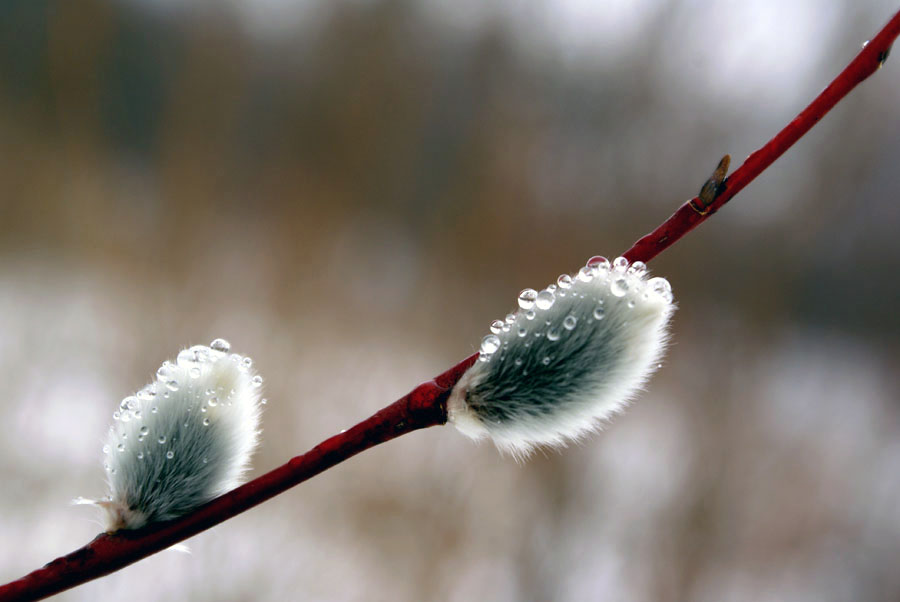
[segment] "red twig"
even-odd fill
[[[900,33],[900,12],[898,12],[862,50],[846,68],[792,121],[765,145],[750,155],[740,167],[735,171],[719,186],[710,203],[704,203],[699,195],[683,205],[669,218],[652,232],[638,240],[624,255],[630,261],[649,261],[713,214],[767,168],[807,132],[849,92],[878,69],[885,61],[893,43]]]
[[[149,525],[142,529],[100,535],[86,546],[56,560],[18,580],[0,587],[0,602],[39,599],[113,572],[205,530],[251,508],[366,449],[412,431],[446,422],[446,401],[453,386],[476,358],[476,353],[434,379],[417,387],[409,394],[350,429],[325,441],[308,452],[224,495],[185,516],[166,523]],[[722,163],[699,196],[686,203],[658,228],[638,241],[624,254],[630,261],[649,261],[715,212],[787,150],[852,89],[876,70],[884,61],[893,42],[900,34],[900,15],[899,11],[831,84],[796,118],[763,147],[749,156],[742,166],[729,177],[724,179],[727,163]]]

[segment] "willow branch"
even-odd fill
[[[478,357],[475,353],[432,380],[420,385],[407,395],[355,426],[321,443],[308,452],[175,520],[152,524],[138,530],[101,534],[86,546],[54,561],[16,581],[0,586],[0,601],[33,600],[52,595],[115,571],[197,534],[261,503],[367,449],[407,433],[447,422],[446,401],[453,386]],[[698,196],[687,202],[659,227],[636,242],[624,255],[631,261],[649,261],[713,214],[784,153],[848,93],[883,64],[893,42],[900,34],[900,15],[899,11],[816,99],[788,125],[765,145],[754,153],[727,179],[728,158],[723,159]]]

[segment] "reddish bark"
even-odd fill
[[[900,33],[900,12],[898,12],[835,79],[820,93],[810,105],[765,145],[750,155],[739,168],[726,178],[711,204],[704,206],[699,196],[685,203],[669,218],[652,232],[638,240],[624,255],[630,261],[649,261],[713,214],[767,168],[807,132],[845,96],[854,88],[878,69],[885,61],[893,43]]]
[[[37,599],[51,595],[115,571],[205,530],[257,505],[366,449],[412,431],[446,423],[446,401],[452,387],[477,358],[476,353],[430,381],[420,385],[404,397],[348,430],[328,439],[308,452],[199,508],[190,514],[166,523],[149,525],[142,529],[100,535],[86,546],[54,561],[18,580],[0,587],[0,602]],[[631,261],[649,261],[715,212],[785,152],[851,90],[875,71],[884,61],[893,42],[900,34],[900,15],[899,11],[841,73],[807,108],[762,148],[750,155],[740,168],[715,188],[715,194],[704,194],[688,201],[657,229],[637,241],[624,255]]]

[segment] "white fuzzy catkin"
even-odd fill
[[[671,287],[664,278],[647,278],[647,267],[640,261],[631,265],[621,256],[611,264],[604,258],[595,258],[574,276],[564,275],[540,293],[529,288],[520,293],[518,311],[492,323],[491,334],[483,338],[479,360],[464,374],[451,393],[448,403],[448,420],[470,438],[490,437],[500,449],[522,457],[539,445],[559,446],[581,438],[599,427],[601,423],[626,406],[656,368],[668,341],[667,325],[674,309]]]
[[[155,380],[135,394],[122,400],[103,449],[110,494],[107,499],[91,502],[105,509],[107,531],[139,528],[148,523],[176,518],[237,486],[249,465],[249,459],[258,442],[262,378],[253,371],[251,358],[231,353],[228,342],[217,338],[209,347],[198,345],[180,351],[174,363],[167,361],[159,368]]]

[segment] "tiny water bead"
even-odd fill
[[[628,291],[629,287],[627,280],[624,278],[617,278],[610,284],[610,291],[614,296],[618,297],[622,297],[626,295]]]
[[[138,459],[143,459],[144,457],[144,452],[140,451],[136,453],[136,455]]]
[[[524,337],[526,336],[528,332],[527,328],[523,327],[520,327],[517,333],[519,337]]]
[[[573,283],[573,280],[571,276],[567,274],[563,274],[558,277],[557,282],[560,289],[570,289]]]
[[[213,395],[207,401],[208,406],[211,407],[215,407],[218,405],[219,401],[217,396]]]
[[[631,274],[641,279],[647,272],[647,267],[645,263],[640,261],[636,261],[627,269],[627,273]]]
[[[595,256],[588,260],[586,266],[592,269],[595,274],[599,275],[610,271],[610,262],[606,257],[600,256]]]
[[[146,426],[142,426],[139,432],[139,434],[142,436],[146,436],[149,432],[149,428]]]
[[[542,364],[546,366],[547,365],[549,365],[551,361],[551,357],[549,356],[545,356],[542,361]]]
[[[167,438],[165,435],[161,435],[157,440],[159,444],[165,444],[167,440]]]
[[[240,368],[244,371],[246,371],[250,369],[252,365],[252,359],[249,357],[245,357],[241,360],[240,364]]]
[[[179,389],[179,384],[177,380],[173,379],[169,380],[167,380],[165,384],[167,389],[172,392],[177,392]]]
[[[167,459],[171,459],[174,458],[174,452],[170,450],[171,451],[167,451],[166,456]]]
[[[593,269],[587,266],[583,266],[579,271],[577,275],[578,280],[585,282],[590,282],[593,278]]]
[[[514,314],[510,313],[505,318],[505,325],[510,325],[516,322],[516,317]]]
[[[617,272],[624,272],[627,270],[629,262],[625,257],[620,256],[614,260],[612,265],[613,269]]]
[[[494,320],[491,324],[490,329],[493,334],[499,334],[502,330],[505,323],[500,320]]]
[[[125,450],[125,445],[121,443],[117,445],[117,450],[120,452],[124,452]]]
[[[518,300],[519,307],[525,310],[531,309],[535,304],[538,294],[534,289],[526,288],[519,293]]]
[[[488,335],[483,338],[480,349],[482,354],[490,355],[496,352],[500,347],[501,343],[499,338],[495,335]]]
[[[547,332],[547,336],[548,340],[552,341],[556,341],[560,339],[560,333],[559,329],[555,328],[550,328]]]
[[[535,318],[536,314],[533,310],[529,310],[525,312],[525,316],[527,320],[532,320]]]
[[[263,380],[262,376],[258,375],[257,375],[252,378],[251,382],[254,387],[259,387],[263,384]]]
[[[545,289],[538,294],[535,300],[535,304],[539,309],[544,310],[549,309],[553,305],[555,301],[555,297],[553,293],[549,289]]]
[[[189,371],[190,376],[195,379],[200,377],[201,373],[201,371],[199,367],[192,367]]]
[[[573,315],[569,315],[563,320],[563,325],[565,329],[570,331],[574,329],[577,323],[577,318]]]
[[[230,350],[230,344],[227,340],[220,338],[216,338],[210,343],[209,347],[213,350],[222,353],[228,353]]]
[[[208,418],[204,418],[202,422],[203,425],[205,426],[209,426],[210,424],[210,419]]]

